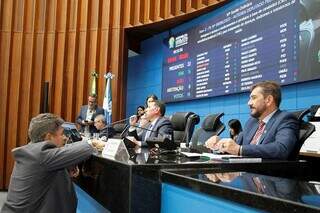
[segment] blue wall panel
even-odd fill
[[[145,104],[145,98],[150,94],[155,94],[161,98],[162,70],[162,48],[163,41],[170,33],[164,32],[142,42],[141,45],[141,54],[137,56],[129,58],[128,65],[127,101],[126,112],[127,116],[134,114],[137,106]],[[226,124],[232,118],[240,119],[243,125],[249,117],[249,109],[247,105],[249,93],[236,94],[210,98],[181,102],[167,104],[167,116],[179,111],[192,111],[199,114],[202,122],[204,117],[211,113],[225,112],[225,116],[221,120]],[[302,83],[282,87],[283,97],[281,108],[290,111],[299,110],[308,107],[313,104],[320,104],[320,80]],[[178,32],[183,31],[219,13],[227,7],[234,7],[242,1],[234,1],[234,2],[213,12],[207,14],[173,29],[172,32]],[[228,131],[224,131],[222,135],[224,137],[228,136]]]

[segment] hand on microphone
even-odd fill
[[[136,115],[132,115],[129,120],[129,122],[131,126],[135,126],[138,120],[138,117]]]
[[[150,123],[148,119],[146,118],[145,113],[144,115],[140,117],[139,126],[144,128]]]

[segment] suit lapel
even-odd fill
[[[142,131],[141,135],[142,141],[146,141],[146,138],[147,132],[150,127],[151,123],[149,123],[148,126],[145,127],[146,130]]]
[[[153,135],[151,136],[157,137],[158,135],[158,124],[161,119],[162,118],[158,118],[153,127],[152,126],[152,130],[155,132],[150,133]]]
[[[258,128],[258,121],[257,119],[253,126],[249,131],[247,139],[248,139],[247,143],[245,144],[250,144],[250,143],[252,140]]]

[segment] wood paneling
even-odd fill
[[[125,106],[126,74],[124,70],[127,59],[127,54],[125,28],[135,27],[181,16],[216,4],[223,1],[209,0],[74,0],[0,0],[0,137],[0,189],[7,188],[13,164],[11,150],[16,147],[27,143],[27,137],[28,123],[32,117],[40,113],[43,96],[42,92],[44,83],[49,82],[49,111],[59,115],[68,121],[74,121],[79,111],[81,105],[86,104],[88,92],[90,87],[91,73],[94,70],[98,72],[98,103],[102,105],[105,86],[103,75],[110,70],[115,76],[112,82],[113,106],[113,120],[122,119],[125,114]]]

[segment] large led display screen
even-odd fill
[[[171,35],[164,40],[162,82],[162,99],[166,102],[180,101],[217,96],[248,91],[254,83],[264,80],[274,80],[284,85],[320,78],[320,0],[248,0],[212,17],[192,28],[186,31]]]

